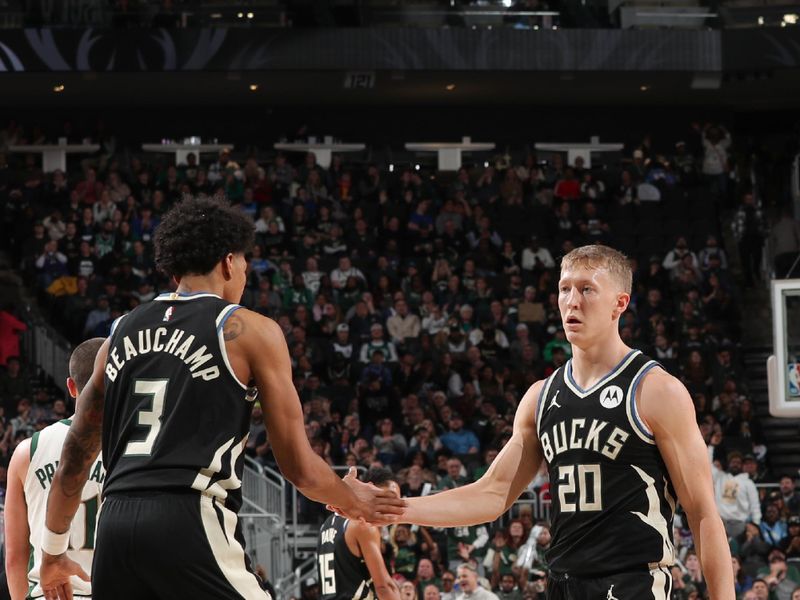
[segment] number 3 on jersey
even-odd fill
[[[601,478],[600,464],[590,464],[588,465],[574,465],[560,466],[558,472],[558,492],[561,512],[576,512],[575,496],[577,487],[578,502],[577,511],[602,511]],[[591,501],[587,498],[591,494]],[[577,479],[575,474],[577,469]]]
[[[151,456],[153,446],[161,428],[161,419],[163,415],[168,379],[135,379],[133,392],[134,396],[140,396],[149,397],[149,409],[142,409],[138,411],[137,424],[149,428],[144,440],[138,441],[132,441],[127,444],[124,456]]]
[[[334,557],[333,553],[327,553],[318,555],[321,584],[321,592],[323,595],[336,594],[336,584],[334,566]]]

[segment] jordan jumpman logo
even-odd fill
[[[614,585],[611,585],[607,593],[607,597],[606,600],[619,600],[613,594],[613,589]]]
[[[561,408],[561,405],[557,403],[557,397],[560,391],[561,390],[557,390],[550,402],[549,408],[553,408],[553,406],[557,406],[555,407]]]

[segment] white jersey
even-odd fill
[[[47,500],[51,483],[61,457],[63,445],[71,424],[71,419],[64,419],[38,432],[31,438],[30,451],[30,463],[24,483],[24,494],[26,499],[31,551],[31,559],[28,577],[30,586],[28,596],[32,598],[44,597],[39,581],[39,575],[41,563],[41,541],[45,525]],[[91,573],[97,521],[100,509],[102,484],[105,477],[102,461],[99,457],[89,470],[89,478],[81,493],[81,503],[71,524],[68,557],[77,562],[87,573]],[[87,597],[91,595],[91,584],[73,575],[71,582],[76,597]]]

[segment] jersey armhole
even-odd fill
[[[233,370],[228,357],[227,350],[224,338],[224,326],[229,317],[237,310],[243,307],[237,304],[230,304],[223,308],[217,317],[215,324],[219,343],[220,351],[223,361],[230,375],[244,390],[248,390],[248,386],[240,381]]]
[[[561,367],[555,371],[546,379],[538,398],[535,411],[534,418],[535,426],[537,434],[537,437],[540,437],[540,424],[542,408],[544,402],[549,391],[550,387]]]
[[[38,445],[40,431],[36,431],[31,438],[30,447],[30,460],[32,460]]]
[[[652,431],[647,427],[639,414],[636,399],[636,395],[639,385],[646,374],[652,369],[661,365],[657,362],[652,360],[643,365],[634,377],[629,389],[626,402],[626,411],[630,425],[639,438],[643,441],[649,444],[655,444],[655,437]]]

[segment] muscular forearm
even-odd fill
[[[505,497],[490,493],[479,481],[472,484],[438,493],[433,495],[415,498],[408,498],[406,512],[401,518],[403,522],[432,527],[454,527],[481,524],[493,521],[505,510]]]
[[[357,499],[351,489],[336,475],[325,461],[310,450],[303,463],[298,463],[298,474],[289,478],[303,495],[310,499],[344,509],[351,507]]]
[[[68,531],[72,520],[81,500],[81,493],[88,478],[90,467],[99,454],[101,443],[101,426],[103,415],[103,391],[95,387],[91,380],[80,395],[77,412],[64,443],[58,468],[54,477],[48,498],[46,522],[47,528],[56,533],[63,533]]]
[[[701,563],[711,600],[727,600],[734,597],[734,584],[730,558],[730,549],[728,545],[725,531],[721,520],[717,514],[712,513],[690,523],[695,542],[695,546]]]
[[[69,530],[73,518],[81,502],[81,493],[88,479],[90,466],[95,460],[99,452],[99,442],[96,450],[90,446],[83,448],[79,439],[81,435],[75,435],[71,429],[63,447],[61,460],[53,480],[47,503],[47,513],[46,522],[47,528],[56,533],[63,533]]]

